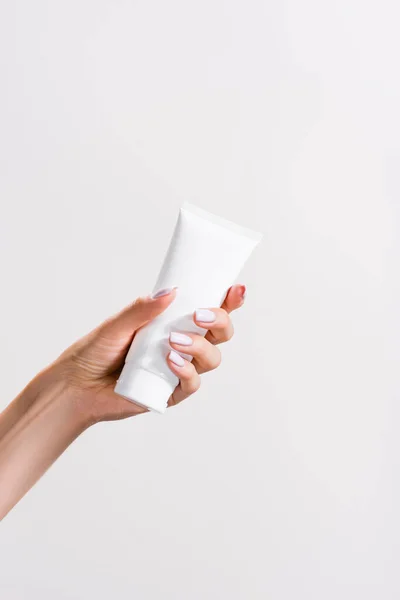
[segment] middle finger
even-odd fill
[[[231,319],[227,311],[222,308],[216,308],[208,309],[200,308],[195,311],[193,318],[194,322],[200,327],[208,330],[206,337],[212,344],[217,344],[225,342],[232,338],[234,331]]]

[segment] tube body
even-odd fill
[[[115,388],[116,393],[140,405],[161,413],[165,411],[168,400],[179,380],[169,368],[166,359],[170,349],[168,340],[171,331],[182,332],[192,332],[205,335],[206,331],[196,326],[193,320],[193,314],[196,308],[216,307],[221,305],[229,288],[233,284],[241,269],[262,236],[257,233],[210,214],[186,202],[181,208],[172,238],[154,289],[156,291],[162,288],[178,287],[176,299],[164,312],[137,332],[126,357],[125,365]],[[181,355],[190,360],[189,355]]]

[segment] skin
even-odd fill
[[[1,520],[74,440],[89,427],[101,421],[116,420],[138,415],[148,411],[115,394],[113,390],[124,363],[125,357],[136,331],[165,310],[173,301],[178,291],[174,289],[169,293],[158,298],[146,297],[140,298],[71,346],[53,363],[37,375],[0,415],[0,518]],[[177,405],[196,391],[200,385],[200,375],[218,367],[221,361],[221,355],[218,345],[229,340],[233,334],[233,327],[229,313],[243,305],[246,286],[236,285],[230,288],[222,306],[210,309],[216,316],[212,323],[197,322],[195,312],[193,318],[196,324],[208,331],[204,337],[196,334],[188,334],[192,340],[192,345],[180,345],[170,342],[171,349],[193,356],[192,362],[185,360],[183,366],[176,365],[167,357],[168,366],[179,377],[179,382],[168,402],[169,406]]]

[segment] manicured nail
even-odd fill
[[[208,309],[198,309],[195,311],[195,315],[196,321],[200,322],[209,323],[214,322],[216,319],[216,314],[212,311]]]
[[[180,367],[184,366],[185,362],[183,358],[176,352],[173,350],[171,350],[169,354],[169,360],[176,365]]]
[[[246,286],[244,285],[240,285],[239,288],[239,293],[243,301],[245,300],[246,296]]]
[[[187,335],[177,332],[171,332],[169,338],[171,343],[174,343],[179,345],[188,346],[193,344],[193,342],[192,338]]]
[[[176,287],[173,287],[169,288],[163,288],[152,294],[151,293],[151,298],[154,299],[170,294]]]

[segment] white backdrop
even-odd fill
[[[67,2],[4,0],[0,3],[1,335],[2,390],[0,404],[3,408],[33,375],[74,340],[153,285],[182,200],[188,200],[243,225],[263,231],[266,236],[240,278],[248,287],[247,307],[235,316],[236,338],[223,348],[223,364],[205,378],[197,396],[164,416],[148,415],[124,422],[102,424],[83,434],[0,525],[0,596],[6,600],[83,600],[87,598],[129,600],[273,600],[399,599],[399,409],[396,397],[398,362],[399,247],[395,237],[399,214],[400,98],[398,11],[396,0],[183,1],[74,0]]]

